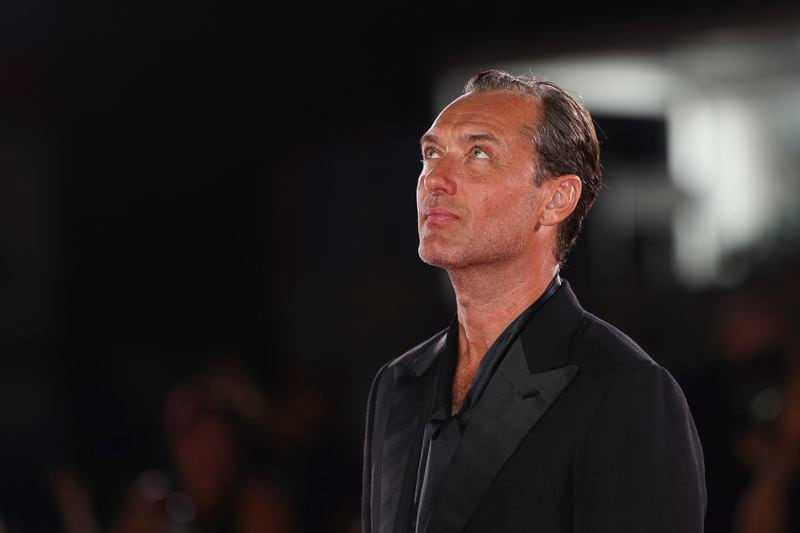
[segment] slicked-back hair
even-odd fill
[[[564,175],[578,175],[582,184],[581,194],[576,207],[572,214],[560,224],[554,254],[559,263],[563,263],[568,252],[574,243],[601,185],[600,149],[592,119],[587,109],[577,100],[555,83],[533,77],[516,76],[500,70],[486,70],[471,78],[464,86],[464,93],[477,92],[507,91],[527,94],[536,97],[541,104],[541,115],[536,124],[526,124],[524,133],[532,142],[537,155],[535,183],[540,186],[545,180]]]

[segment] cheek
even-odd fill
[[[531,222],[535,217],[536,203],[529,189],[522,189],[515,187],[510,187],[504,190],[487,192],[475,197],[473,213],[478,225],[488,231],[492,231],[510,235],[515,233],[528,231]]]
[[[486,222],[490,223],[495,220],[502,218],[509,207],[512,196],[507,189],[492,187],[480,187],[473,190],[471,195],[469,204],[474,214]]]

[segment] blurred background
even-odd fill
[[[470,76],[484,68],[498,67],[548,78],[581,96],[595,117],[602,143],[605,185],[564,272],[586,308],[626,331],[678,379],[690,403],[705,451],[709,497],[706,532],[800,532],[800,328],[800,8],[794,3],[663,3],[633,7],[416,5],[412,6],[276,5],[245,9],[233,5],[72,2],[62,5],[10,0],[0,8],[0,457],[0,532],[104,532],[196,531],[359,532],[361,448],[366,396],[372,376],[382,364],[446,326],[454,310],[446,277],[417,260],[414,188],[419,169],[419,137]]]

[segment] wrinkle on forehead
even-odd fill
[[[459,97],[443,109],[434,121],[427,132],[432,132],[442,126],[476,130],[489,128],[495,132],[506,130],[510,126],[514,127],[517,133],[527,138],[531,125],[538,123],[542,113],[540,100],[534,96],[512,91],[469,92]]]
[[[541,114],[541,102],[536,96],[516,91],[497,90],[499,91],[471,92],[460,96],[444,108],[437,118],[438,120],[448,113],[457,112],[463,113],[467,110],[477,113],[485,113],[496,116],[509,118],[513,116],[526,122],[538,119]]]

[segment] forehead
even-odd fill
[[[431,132],[443,129],[477,128],[486,129],[498,134],[518,134],[523,130],[524,126],[536,123],[541,114],[541,104],[536,97],[518,92],[502,91],[491,91],[493,92],[468,93],[458,98],[445,107],[433,123],[429,131]]]

